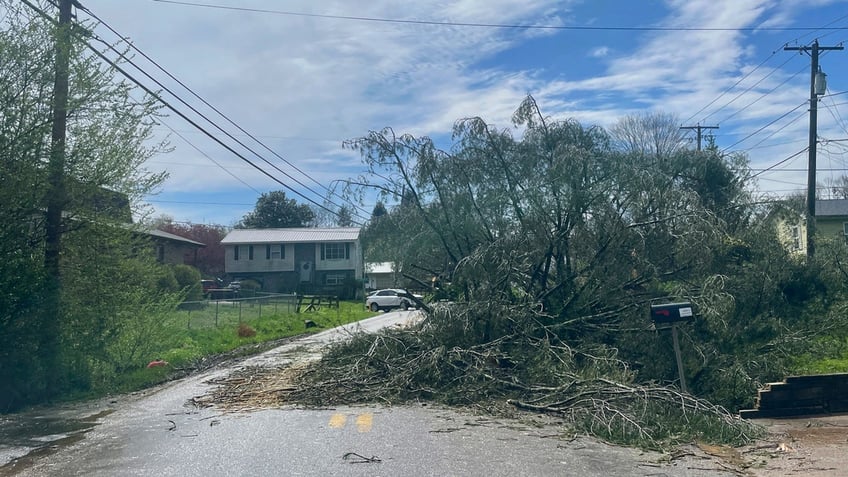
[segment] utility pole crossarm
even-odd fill
[[[816,212],[815,205],[817,131],[817,110],[818,96],[825,93],[817,91],[817,76],[822,75],[820,87],[825,90],[824,75],[820,72],[819,59],[820,51],[842,50],[845,48],[841,45],[835,46],[820,46],[817,39],[810,46],[784,47],[785,51],[798,51],[804,53],[809,52],[811,59],[810,94],[810,111],[808,176],[807,193],[807,225],[806,236],[807,240],[806,253],[809,262],[813,259],[815,252]]]
[[[698,124],[695,126],[682,126],[678,129],[685,130],[696,130],[697,134],[697,150],[701,152],[702,136],[702,130],[719,129],[719,126],[703,126]]]

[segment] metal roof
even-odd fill
[[[394,273],[394,262],[370,262],[365,264],[365,269],[366,273],[374,274],[378,274],[383,273],[383,274]]]
[[[228,233],[222,241],[221,244],[248,244],[271,243],[297,243],[320,242],[349,242],[359,240],[360,228],[350,228],[295,228],[273,229],[235,229]]]
[[[848,216],[848,199],[829,199],[827,200],[816,200],[816,217],[833,216]]]
[[[174,234],[166,232],[161,230],[155,229],[148,229],[143,231],[145,233],[152,236],[166,239],[190,244],[205,247],[205,244]]]

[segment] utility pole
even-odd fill
[[[816,211],[815,206],[817,130],[817,110],[818,96],[824,94],[825,86],[824,75],[821,71],[819,64],[819,51],[838,50],[843,50],[843,46],[821,47],[816,39],[811,46],[793,47],[785,46],[784,51],[797,51],[811,55],[810,106],[808,161],[807,207],[806,234],[807,244],[806,248],[808,263],[813,259],[815,253]]]
[[[53,118],[50,154],[48,169],[48,184],[45,198],[46,210],[44,266],[46,276],[45,297],[41,332],[43,343],[42,357],[46,372],[46,382],[48,393],[54,394],[59,386],[59,355],[61,306],[60,302],[62,283],[60,272],[60,259],[62,231],[62,214],[67,205],[65,181],[66,132],[67,124],[67,107],[69,91],[69,62],[71,46],[71,36],[72,0],[59,0],[59,18],[56,33],[55,56],[55,71],[53,101]]]
[[[699,123],[695,126],[683,126],[679,128],[682,130],[696,130],[697,134],[697,150],[700,151],[702,150],[702,130],[719,129],[719,126],[701,126]]]

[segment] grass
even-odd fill
[[[105,394],[115,392],[129,392],[145,388],[184,375],[189,371],[198,368],[202,361],[216,361],[222,354],[231,357],[253,354],[267,349],[271,345],[261,345],[283,338],[306,334],[361,320],[376,315],[364,308],[362,301],[350,302],[341,302],[339,308],[324,308],[313,312],[295,313],[292,307],[265,305],[260,315],[258,306],[247,306],[219,305],[216,314],[210,312],[211,305],[199,310],[179,310],[168,320],[169,338],[157,346],[149,357],[149,361],[160,359],[167,361],[169,366],[149,368],[143,367],[118,374],[100,389],[95,389],[95,394]],[[256,332],[251,336],[239,336],[239,326],[249,328]],[[318,327],[306,328],[304,320],[312,320]]]
[[[848,372],[848,338],[843,335],[837,336],[830,336],[817,340],[811,350],[805,354],[796,358],[793,368],[794,374],[820,374],[843,373]]]

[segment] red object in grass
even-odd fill
[[[169,364],[167,361],[161,360],[155,360],[150,362],[147,366],[147,368],[151,368],[163,366],[167,366]]]

